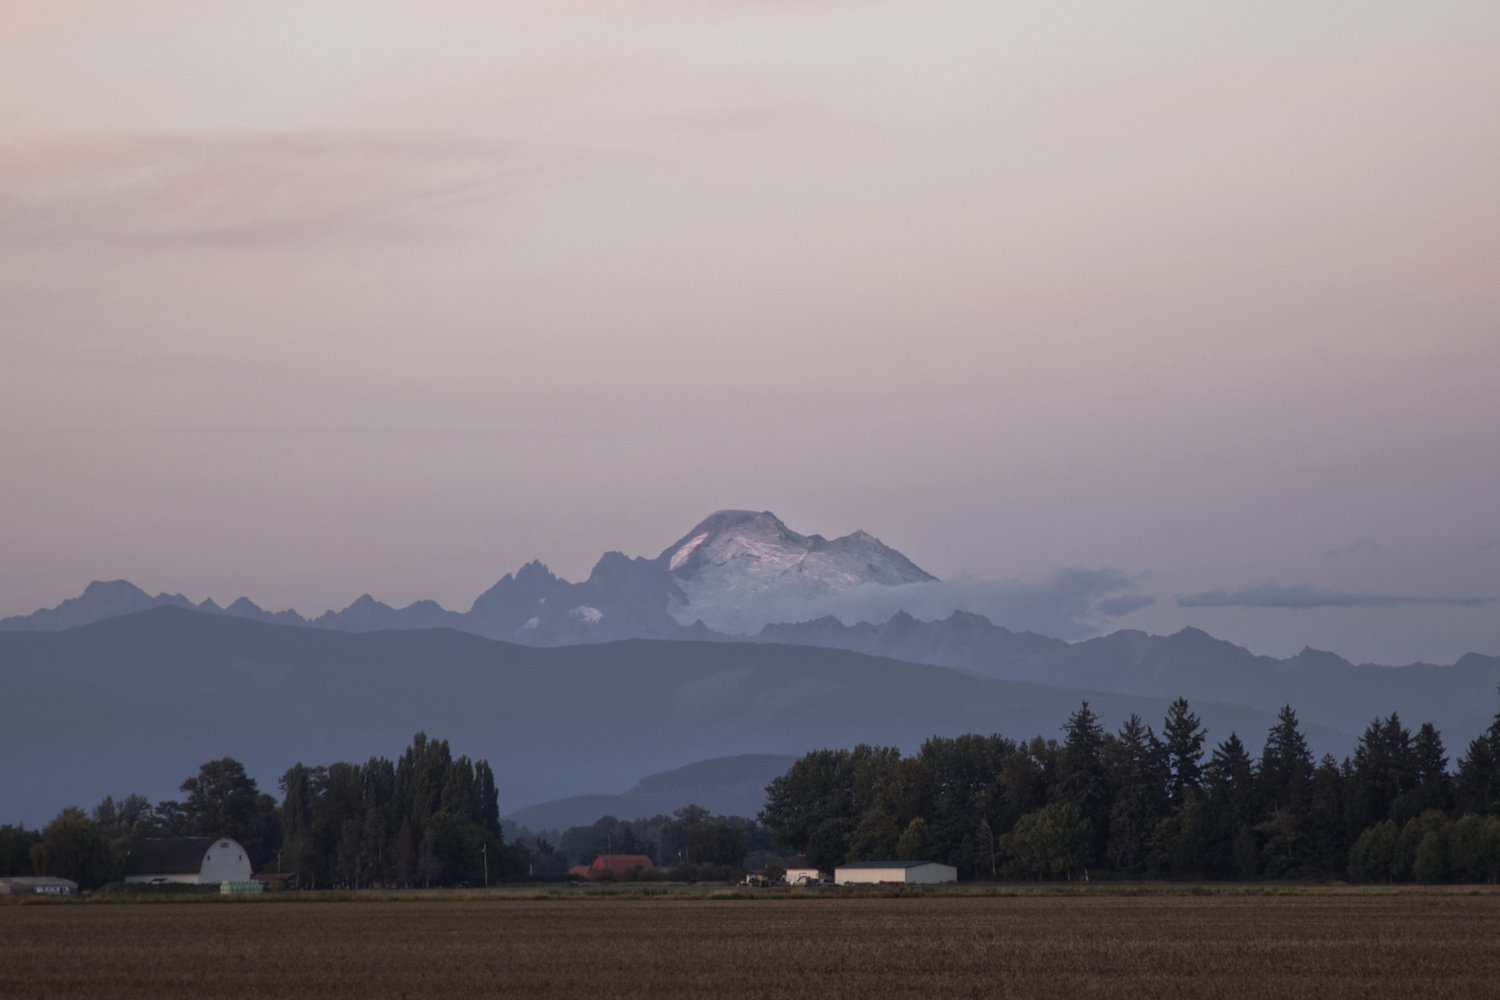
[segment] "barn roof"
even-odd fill
[[[847,863],[836,867],[842,869],[906,869],[919,866],[937,863],[929,860],[905,860],[903,861],[871,861]]]
[[[648,856],[639,854],[625,855],[615,855],[597,855],[589,869],[596,872],[608,869],[622,874],[632,868],[652,869],[656,867]]]
[[[203,837],[185,837],[181,838],[149,838],[136,842],[131,848],[125,860],[125,875],[137,875],[198,874],[201,870],[205,855],[216,843],[225,838]]]

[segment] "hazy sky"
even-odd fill
[[[1309,644],[1380,662],[1500,652],[1500,605],[1433,600],[1500,596],[1500,21],[1498,3],[757,2],[257,0],[0,0],[0,615],[54,605],[95,578],[316,614],[367,592],[396,605],[427,596],[460,610],[503,573],[538,556],[576,580],[605,548],[653,556],[714,508],[772,509],[800,532],[871,531],[938,576],[1040,580],[1067,566],[1119,573],[1157,602],[1117,622],[1158,631],[1193,624],[1262,652],[1287,654]]]

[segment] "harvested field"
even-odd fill
[[[1347,894],[1246,896],[1052,896],[722,900],[677,898],[530,900],[73,904],[0,906],[0,997],[426,997],[651,998],[747,996],[825,1000],[884,997],[1320,997],[1492,997],[1500,984],[1500,895]]]

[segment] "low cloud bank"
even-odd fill
[[[966,575],[940,581],[893,586],[867,584],[836,594],[810,596],[772,595],[751,599],[741,606],[740,630],[751,632],[770,622],[799,622],[831,614],[850,625],[863,621],[879,624],[901,609],[922,620],[939,620],[958,610],[986,615],[993,623],[1018,631],[1031,631],[1068,640],[1094,635],[1106,628],[1112,620],[1153,604],[1157,598],[1134,591],[1138,580],[1114,569],[1066,568],[1039,580],[985,580]]]
[[[1233,591],[1215,590],[1177,598],[1178,606],[1190,608],[1213,608],[1246,607],[1292,609],[1306,609],[1330,607],[1350,607],[1381,608],[1421,605],[1480,606],[1495,603],[1496,597],[1446,597],[1426,598],[1337,591],[1305,585],[1291,586],[1265,583]]]

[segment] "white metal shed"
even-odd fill
[[[836,868],[834,878],[835,883],[840,885],[889,883],[902,884],[933,884],[957,881],[957,870],[953,866],[925,860],[907,861],[871,861],[850,863]]]

